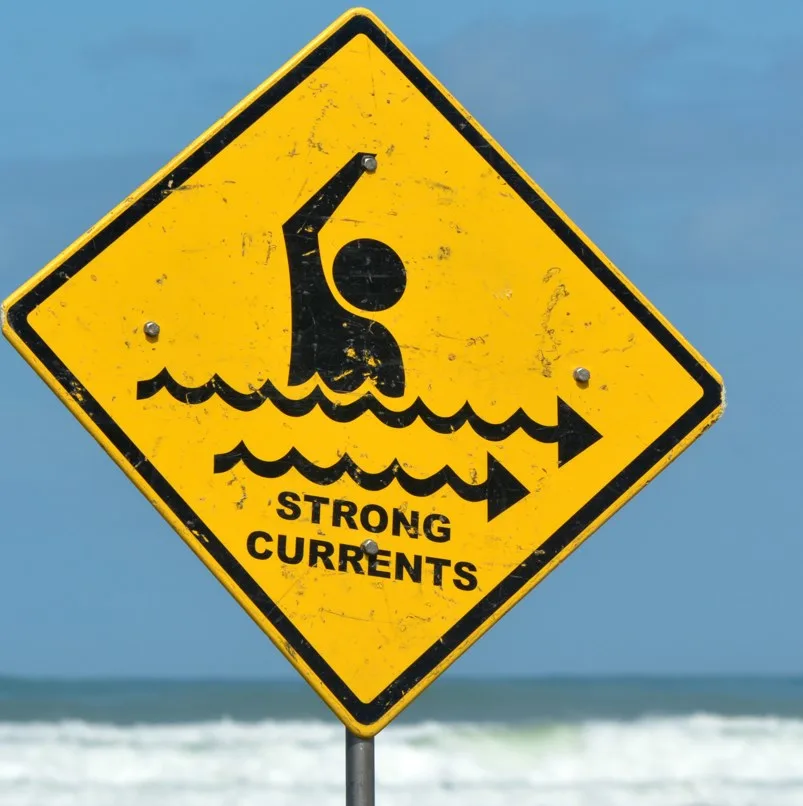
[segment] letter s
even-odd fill
[[[459,590],[470,591],[476,589],[478,583],[475,574],[477,570],[476,566],[469,562],[461,561],[454,565],[455,574],[461,579],[454,579],[453,583]]]
[[[299,518],[301,514],[301,508],[298,506],[301,496],[293,492],[287,491],[279,492],[278,499],[280,506],[276,508],[277,515],[286,520],[294,520]]]

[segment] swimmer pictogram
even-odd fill
[[[404,395],[405,376],[400,347],[391,333],[380,323],[347,310],[337,300],[326,282],[320,252],[319,233],[365,172],[375,155],[361,152],[356,154],[284,224],[283,229],[291,278],[292,342],[288,382],[290,386],[301,385],[316,375],[334,392],[354,392],[369,378],[381,393],[389,397]],[[388,309],[400,301],[406,286],[406,271],[401,259],[391,247],[376,239],[361,238],[345,243],[333,260],[333,279],[337,290],[348,303],[363,311],[376,312]]]
[[[214,473],[222,473],[231,470],[240,462],[253,474],[266,478],[279,478],[294,469],[310,482],[319,485],[330,485],[346,475],[363,489],[373,492],[386,488],[395,480],[408,494],[418,497],[428,497],[447,485],[464,500],[471,502],[487,502],[487,520],[492,520],[530,493],[492,454],[487,453],[487,475],[485,481],[477,483],[465,482],[448,464],[432,476],[417,478],[408,474],[395,458],[383,471],[372,473],[361,469],[347,453],[341,456],[335,464],[327,467],[320,467],[309,460],[294,448],[278,459],[273,461],[257,458],[241,441],[232,451],[214,456]]]

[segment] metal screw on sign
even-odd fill
[[[579,383],[584,384],[589,382],[591,375],[590,371],[586,368],[582,367],[579,367],[574,370],[573,376],[575,380]]]
[[[362,165],[367,172],[372,173],[376,171],[378,166],[377,160],[375,156],[367,155],[362,158]]]
[[[160,332],[160,327],[158,323],[151,321],[145,323],[143,330],[146,336],[152,338],[157,338]]]
[[[369,538],[364,541],[361,545],[363,552],[370,557],[376,557],[379,551],[379,547],[376,541]]]

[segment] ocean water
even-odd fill
[[[803,680],[710,680],[641,680],[439,681],[376,739],[377,801],[380,806],[493,806],[500,804],[555,806],[803,806]],[[6,806],[271,806],[344,804],[344,730],[303,684],[180,682],[49,682],[0,679],[0,804]]]

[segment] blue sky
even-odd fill
[[[449,674],[640,673],[802,673],[803,553],[799,511],[801,424],[800,237],[803,110],[803,8],[797,2],[590,2],[408,0],[373,4],[376,12],[727,379],[729,407],[723,420],[610,522],[458,662]],[[0,292],[12,291],[347,8],[324,0],[291,3],[140,0],[136,5],[77,0],[68,4],[6,4],[0,14]],[[0,583],[0,674],[291,677],[289,665],[13,350],[0,349],[3,457]]]

